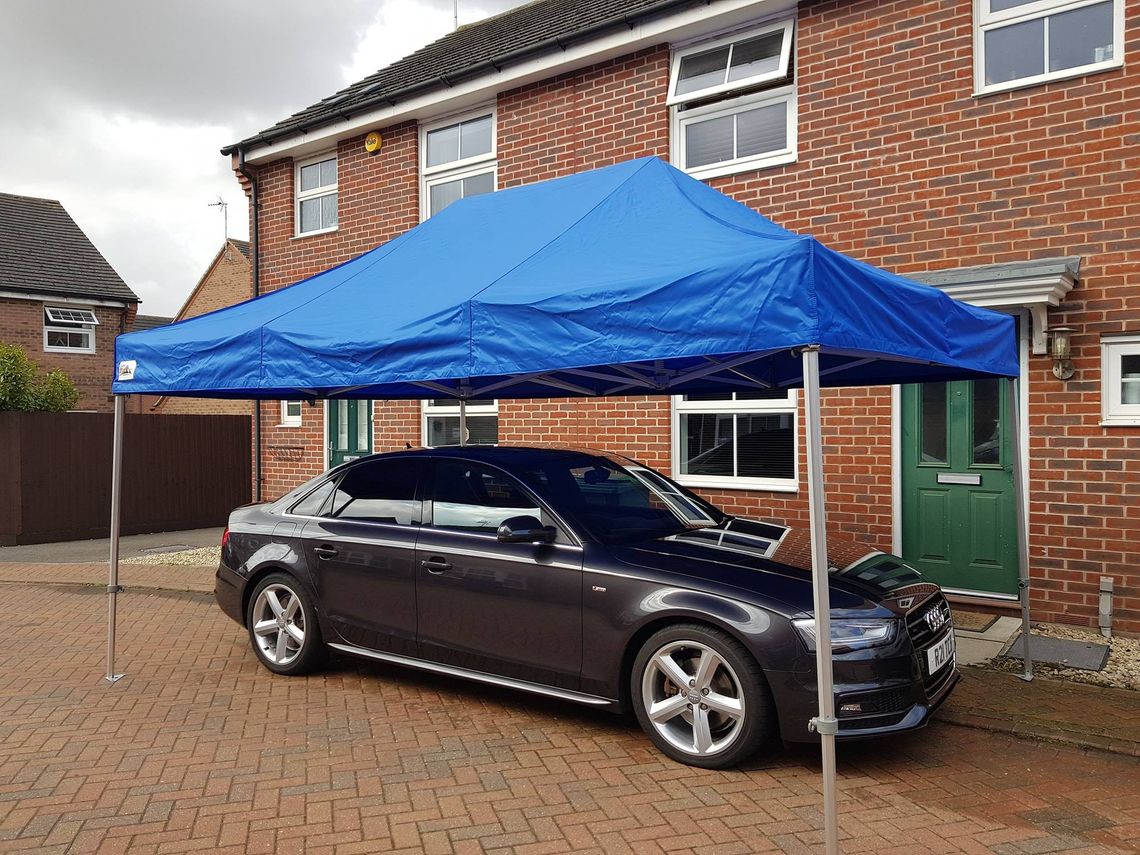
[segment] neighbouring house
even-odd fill
[[[57,200],[0,193],[0,339],[21,346],[42,371],[61,370],[74,381],[80,394],[76,410],[110,411],[114,337],[132,327],[139,300]]]
[[[251,286],[250,245],[245,241],[228,238],[213,259],[172,322],[184,320],[229,306],[248,299],[252,296]],[[157,414],[180,414],[251,415],[252,405],[249,401],[197,398],[177,398],[165,396],[155,396],[147,411]]]
[[[1015,514],[1028,513],[1033,615],[1038,619],[1096,626],[1102,578],[1114,585],[1115,628],[1140,633],[1140,575],[1134,560],[1140,473],[1140,0],[802,0],[714,0],[706,3],[539,0],[451,34],[226,150],[250,195],[256,289],[272,291],[392,239],[456,200],[646,155],[658,155],[790,229],[812,234],[841,252],[929,283],[959,298],[1018,318],[1024,371],[1018,408],[1027,426],[1028,508],[1015,508],[1004,383],[988,381],[827,391],[824,430],[830,525],[904,556],[964,602],[1011,606],[1017,597]],[[482,402],[468,408],[472,442],[569,441],[625,453],[661,469],[735,513],[787,522],[806,520],[805,450],[800,395],[788,394]],[[262,404],[261,495],[274,497],[329,465],[371,451],[456,442],[459,409],[450,402],[335,402]],[[390,288],[431,287],[431,283],[399,282]]]

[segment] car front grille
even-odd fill
[[[939,592],[928,598],[909,612],[906,617],[907,630],[915,650],[923,651],[935,641],[943,636],[947,627],[952,628],[950,608],[943,595]],[[931,613],[935,617],[928,617]]]
[[[935,699],[955,673],[953,663],[949,662],[933,674],[927,672],[926,650],[953,631],[952,619],[949,605],[942,594],[938,591],[907,613],[905,621],[908,633],[919,661],[919,665],[923,680],[923,687],[929,700]]]

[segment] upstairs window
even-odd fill
[[[496,188],[495,112],[483,110],[458,119],[454,118],[424,127],[421,132],[422,219],[427,219],[460,199],[491,192]]]
[[[43,344],[45,352],[95,353],[95,328],[99,323],[93,311],[89,309],[45,306]]]
[[[1120,66],[1123,60],[1123,0],[976,0],[975,85],[979,93],[1002,91]]]
[[[337,161],[335,153],[296,163],[296,232],[298,236],[336,230],[338,224]]]
[[[673,160],[694,177],[705,178],[794,161],[796,150],[796,109],[792,64],[793,21],[787,20],[731,37],[674,51],[668,102],[672,110]]]

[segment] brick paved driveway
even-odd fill
[[[819,839],[819,774],[813,749],[795,749],[762,759],[744,771],[710,772],[678,766],[658,755],[630,721],[607,714],[384,666],[339,662],[325,675],[302,679],[275,678],[256,664],[242,632],[203,595],[134,592],[120,599],[122,664],[129,676],[113,688],[103,683],[105,598],[96,590],[0,583],[0,851],[75,852],[244,852],[507,851],[518,852],[815,852]],[[1140,834],[1140,766],[1135,759],[1048,746],[938,723],[908,739],[841,747],[840,799],[845,852],[1135,853]]]

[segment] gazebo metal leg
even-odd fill
[[[1019,597],[1022,614],[1022,629],[1024,670],[1021,678],[1026,681],[1033,680],[1033,662],[1031,654],[1029,586],[1029,563],[1025,495],[1026,474],[1022,452],[1020,414],[1017,378],[1008,378],[1007,383],[1014,494],[1019,578]]]
[[[838,725],[835,712],[830,634],[830,608],[826,524],[826,514],[823,469],[819,372],[819,346],[805,348],[802,355],[805,401],[805,417],[807,436],[808,488],[814,609],[816,632],[816,657],[819,712],[807,725],[821,735],[825,845],[826,855],[838,855],[838,810],[837,806],[835,744]]]
[[[119,543],[120,535],[123,425],[125,417],[125,396],[116,394],[114,406],[111,495],[110,542],[108,593],[108,640],[106,681],[114,684],[125,675],[115,672],[116,618],[117,596],[122,589],[118,582]]]

